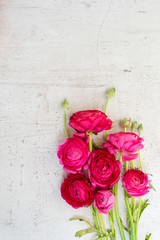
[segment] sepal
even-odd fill
[[[145,240],[149,240],[151,236],[152,233],[151,233],[147,235],[146,234]]]

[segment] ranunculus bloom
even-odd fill
[[[111,189],[115,183],[117,183],[120,177],[121,163],[118,161],[116,161],[115,156],[109,153],[107,150],[103,149],[98,149],[96,150],[90,154],[88,161],[85,167],[88,171],[90,180],[93,186],[102,189]]]
[[[80,111],[73,114],[70,119],[69,124],[70,126],[80,132],[92,131],[95,132],[100,132],[104,130],[108,130],[111,129],[112,123],[112,122],[109,118],[108,120],[106,114],[98,110],[87,110],[85,111]]]
[[[82,169],[87,160],[89,155],[89,151],[87,143],[88,143],[88,137],[86,134],[82,133],[76,133],[78,134],[74,134],[73,137],[69,138],[66,139],[63,143],[59,145],[57,154],[59,159],[60,159],[60,164],[64,165],[63,170],[69,172],[69,173],[73,173],[80,172]]]
[[[139,197],[144,195],[147,194],[152,187],[147,184],[151,182],[148,178],[147,174],[146,174],[140,170],[130,169],[132,170],[125,171],[127,172],[123,175],[122,182],[125,189],[129,195],[135,197]]]
[[[139,150],[143,148],[143,145],[141,144],[143,140],[143,138],[140,138],[137,134],[133,133],[126,132],[121,132],[117,133],[108,135],[106,143],[103,143],[103,146],[107,148],[107,149],[111,154],[115,154],[119,151],[120,152],[122,152],[122,158],[123,162],[132,160],[137,158],[138,157],[138,153],[135,153]]]
[[[115,195],[114,195],[108,190],[101,190],[97,192],[95,196],[94,207],[97,207],[99,212],[101,213],[108,214],[106,213],[114,207],[114,205],[116,199]]]
[[[68,174],[67,178],[65,179],[61,186],[61,195],[64,200],[70,205],[74,208],[76,209],[80,207],[92,205],[94,198],[93,186],[91,186],[87,179],[84,175],[83,173],[77,173],[75,174]]]

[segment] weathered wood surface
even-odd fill
[[[68,219],[73,216],[85,216],[91,219],[90,209],[80,209],[76,211],[69,206],[61,199],[59,190],[63,177],[63,172],[56,155],[57,146],[64,139],[63,116],[60,105],[66,96],[71,105],[69,115],[78,110],[93,108],[103,110],[105,102],[105,90],[115,86],[117,91],[116,97],[109,104],[109,115],[114,121],[113,133],[119,129],[118,121],[126,116],[143,123],[144,129],[143,134],[145,141],[145,148],[142,153],[144,170],[153,174],[153,184],[157,191],[149,194],[151,205],[144,213],[140,222],[139,240],[145,239],[145,233],[153,232],[152,240],[159,240],[160,231],[159,224],[160,213],[159,209],[160,195],[160,163],[159,159],[160,149],[160,113],[159,109],[160,99],[160,2],[156,0],[114,0],[108,1],[96,0],[0,0],[0,106],[1,140],[0,161],[1,165],[0,176],[0,234],[2,240],[74,240],[74,232],[86,227],[85,223],[69,222]],[[93,235],[88,235],[82,239],[93,239]],[[123,209],[122,218],[126,217]],[[120,196],[124,197],[121,190]],[[122,200],[119,207],[123,206]],[[117,240],[121,239],[117,235]]]

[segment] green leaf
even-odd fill
[[[79,238],[89,233],[97,232],[96,231],[96,230],[92,228],[89,228],[81,230],[77,232],[76,231],[75,237],[79,237]]]
[[[140,216],[138,217],[140,217],[142,213],[149,204],[150,206],[150,203],[148,203],[149,199],[145,200],[145,201],[141,203]]]
[[[155,192],[156,192],[156,190],[151,183],[149,183],[149,187],[150,185]]]
[[[77,220],[86,222],[91,228],[94,228],[94,226],[88,221],[82,218],[73,218],[69,219],[70,221]]]
[[[149,240],[151,236],[152,233],[151,233],[147,235],[146,234],[145,240]]]

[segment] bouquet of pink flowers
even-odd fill
[[[61,195],[64,200],[75,209],[82,207],[90,207],[93,215],[94,225],[84,218],[73,218],[70,220],[76,220],[85,221],[89,227],[85,229],[78,231],[75,236],[81,237],[89,233],[97,233],[96,240],[106,239],[116,240],[117,236],[114,225],[114,211],[117,222],[121,239],[126,240],[125,230],[131,240],[138,240],[138,223],[141,215],[145,208],[149,205],[148,200],[142,200],[141,197],[147,194],[151,188],[153,188],[147,174],[143,172],[142,162],[141,160],[140,151],[143,147],[143,139],[140,135],[143,129],[142,124],[125,119],[120,123],[124,130],[118,133],[108,134],[108,130],[112,129],[112,122],[107,115],[107,106],[110,98],[114,97],[115,93],[114,88],[107,92],[107,99],[104,113],[98,110],[92,110],[80,111],[73,114],[69,121],[69,125],[77,131],[72,137],[68,136],[66,121],[66,114],[70,104],[65,100],[62,105],[64,112],[64,121],[66,140],[59,145],[57,154],[64,171],[69,173],[65,179],[61,186]],[[121,219],[118,206],[118,185],[123,163],[125,167],[125,172],[122,178],[122,182],[124,189],[124,199],[126,206],[127,218],[125,227]],[[96,135],[105,130],[106,138],[106,142],[104,142],[102,148],[98,147],[93,140],[92,135]],[[105,227],[102,214],[107,214],[110,222],[110,228]],[[139,168],[135,167],[137,157],[139,160]],[[145,240],[149,239],[152,234],[146,235]]]

